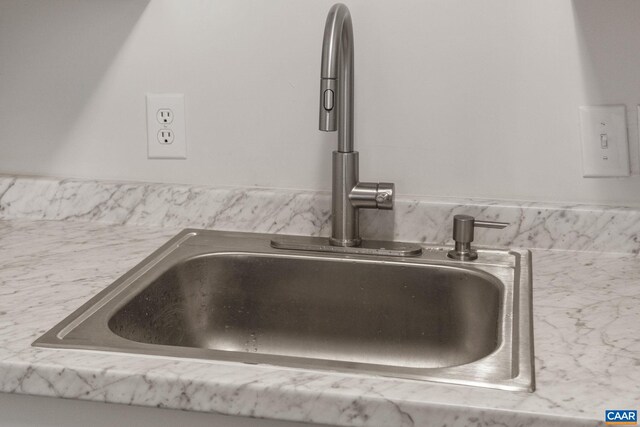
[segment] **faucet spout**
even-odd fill
[[[322,51],[319,117],[319,129],[323,131],[338,131],[338,149],[333,152],[332,165],[332,234],[329,240],[332,246],[352,247],[361,245],[361,239],[359,235],[359,210],[364,208],[383,209],[393,209],[394,184],[388,183],[359,182],[359,154],[354,150],[353,133],[354,55],[353,32],[351,17],[349,10],[345,5],[337,3],[331,8],[328,14],[324,31]]]
[[[363,243],[359,233],[359,213],[361,209],[393,209],[395,189],[394,183],[382,182],[364,182],[359,180],[359,153],[354,151],[353,132],[354,55],[352,22],[349,9],[343,4],[335,4],[330,10],[327,17],[324,30],[322,51],[319,114],[319,130],[324,131],[338,131],[338,147],[332,154],[332,190],[331,235],[327,244],[325,238],[318,238],[322,244],[309,243],[308,239],[304,241],[284,241],[280,239],[272,241],[272,247],[287,249],[319,250],[335,253],[366,254],[376,254],[388,256],[413,256],[422,254],[422,248],[418,245],[398,244],[394,242],[370,241]]]
[[[351,17],[349,10],[344,4],[335,4],[330,10],[327,17],[323,38],[321,72],[319,120],[319,129],[323,131],[338,131],[338,151],[347,153],[354,152],[353,135],[353,63],[353,31]]]

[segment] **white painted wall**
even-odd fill
[[[10,173],[240,186],[244,185],[330,190],[330,152],[335,147],[335,135],[317,131],[320,48],[325,16],[334,0],[0,0],[0,172]],[[356,50],[356,147],[361,153],[361,177],[368,180],[395,181],[401,194],[640,204],[640,178],[614,179],[582,179],[577,106],[584,104],[620,103],[628,105],[633,172],[639,174],[636,105],[640,103],[640,6],[639,0],[346,0],[354,19]],[[145,92],[184,92],[187,110],[188,160],[147,160],[146,151]]]

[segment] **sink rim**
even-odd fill
[[[445,247],[423,245],[424,250],[422,256],[405,258],[361,255],[346,255],[275,249],[270,246],[271,234],[230,232],[190,229],[185,229],[36,340],[32,345],[37,347],[97,351],[195,359],[201,362],[229,362],[266,365],[288,368],[370,374],[394,378],[478,386],[507,390],[534,391],[531,271],[531,254],[529,250],[515,249],[507,250],[479,249],[480,260],[467,262],[447,259]],[[355,260],[364,262],[396,264],[434,265],[441,268],[468,271],[499,282],[504,288],[504,299],[500,307],[500,328],[498,345],[493,352],[475,361],[462,365],[434,368],[421,368],[349,362],[315,358],[240,352],[144,343],[126,339],[111,331],[108,324],[110,318],[166,270],[162,265],[174,265],[176,260],[182,261],[199,256],[230,254],[234,253],[291,258],[323,258],[340,261]],[[504,271],[513,272],[510,282]],[[252,250],[245,250],[248,243],[252,244]],[[96,328],[102,335],[96,340]]]

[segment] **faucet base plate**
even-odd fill
[[[472,261],[477,259],[478,257],[477,251],[473,250],[472,250],[461,252],[454,249],[449,251],[448,250],[447,256],[452,259],[464,261]]]
[[[369,240],[363,240],[360,246],[354,247],[332,246],[328,238],[300,236],[284,236],[275,238],[271,240],[271,247],[278,249],[284,249],[323,252],[350,254],[375,255],[386,256],[405,257],[418,256],[422,254],[422,246],[415,244],[400,242]]]
[[[334,246],[349,247],[357,247],[361,245],[363,240],[359,238],[355,239],[336,239],[332,237],[329,238],[329,243]]]

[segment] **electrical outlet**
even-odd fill
[[[167,109],[159,109],[157,113],[157,119],[159,123],[164,124],[168,124],[172,123],[173,119],[173,113],[171,109],[165,108]]]
[[[184,96],[181,94],[147,94],[146,98],[147,108],[147,127],[148,159],[162,158],[175,159],[186,159],[186,142]]]
[[[172,144],[174,141],[174,134],[172,130],[170,129],[161,129],[158,133],[158,142],[161,144]]]

